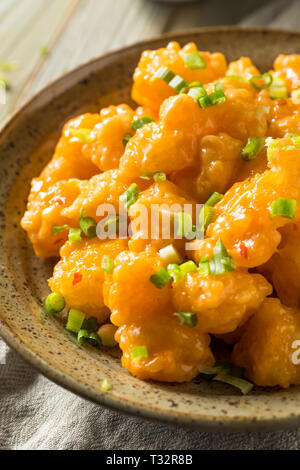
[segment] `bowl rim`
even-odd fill
[[[0,337],[27,362],[46,377],[58,385],[83,398],[122,413],[161,422],[167,424],[179,425],[206,431],[220,431],[237,432],[267,430],[290,429],[300,425],[300,413],[292,415],[288,411],[285,417],[259,418],[254,420],[249,416],[233,417],[224,415],[220,420],[214,420],[208,414],[200,415],[194,418],[189,415],[172,413],[168,411],[162,411],[138,404],[134,404],[123,398],[117,398],[107,393],[93,390],[89,387],[79,383],[70,376],[60,371],[31,350],[16,335],[6,324],[0,321]],[[111,59],[116,55],[133,52],[135,48],[149,47],[150,44],[160,40],[170,40],[175,37],[179,40],[187,35],[199,35],[209,33],[248,33],[252,34],[259,33],[269,33],[284,36],[294,35],[300,37],[300,31],[292,30],[286,30],[261,26],[215,26],[210,27],[196,28],[186,30],[182,30],[165,33],[149,38],[101,55],[86,62],[54,80],[50,81],[47,85],[37,92],[19,108],[9,114],[0,128],[0,135],[3,136],[14,124],[16,120],[37,103],[51,89],[63,84],[76,73],[88,71],[90,67],[106,59]],[[62,89],[58,89],[58,95]]]

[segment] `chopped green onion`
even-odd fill
[[[297,105],[300,104],[300,89],[296,89],[298,90],[293,90],[291,94],[291,97],[293,104]]]
[[[206,277],[210,275],[210,267],[209,258],[207,257],[203,257],[200,261],[198,270],[201,276]]]
[[[213,105],[220,104],[226,102],[226,96],[221,83],[216,83],[214,87],[214,92],[209,95],[209,98],[212,106]]]
[[[246,82],[247,81],[244,77],[236,75],[227,75],[224,77],[225,79],[234,80],[242,81]]]
[[[104,255],[102,259],[101,267],[108,275],[112,274],[115,266],[114,260],[107,255]]]
[[[144,358],[148,358],[148,351],[146,346],[140,346],[132,349],[130,353],[131,354],[131,358],[133,361],[137,361]]]
[[[79,228],[70,228],[69,233],[69,241],[72,242],[81,242],[82,240],[82,230]]]
[[[107,379],[104,379],[101,385],[101,389],[105,392],[109,392],[112,388],[109,384]]]
[[[190,89],[187,94],[192,97],[195,101],[199,102],[199,101],[202,97],[207,96],[207,93],[203,86],[198,86],[200,87],[195,87]]]
[[[173,71],[166,67],[161,67],[152,78],[151,81],[155,81],[156,79],[160,79],[164,80],[167,84],[169,84],[171,80],[175,77],[175,73]]]
[[[177,264],[170,264],[167,269],[168,273],[173,280],[175,281],[179,281],[183,279],[184,278],[184,274],[181,270],[179,265]]]
[[[199,81],[194,81],[190,83],[189,86],[190,89],[194,87],[198,87],[203,88],[203,83]]]
[[[188,89],[188,84],[183,78],[178,75],[177,75],[169,82],[169,86],[173,88],[177,94]]]
[[[198,322],[198,318],[197,314],[188,312],[178,312],[177,314],[179,323],[182,324],[184,324],[188,326],[193,328],[197,326]]]
[[[17,69],[18,67],[18,63],[15,61],[2,61],[0,64],[1,69],[5,72],[10,72]]]
[[[176,229],[177,236],[181,237],[182,238],[188,238],[189,234],[193,231],[193,224],[191,215],[187,213],[183,212],[180,212],[175,214],[175,223],[177,228]]]
[[[133,136],[132,134],[129,134],[125,135],[125,136],[123,140],[123,146],[126,147],[129,141]]]
[[[215,381],[217,381],[232,385],[233,386],[237,388],[241,391],[243,395],[247,395],[253,388],[253,384],[249,382],[244,379],[230,375],[227,370],[222,370],[218,373],[219,374],[212,379]]]
[[[144,117],[143,117],[134,121],[133,122],[131,125],[132,128],[137,131],[137,130],[141,128],[145,125],[149,123],[154,122],[154,119],[152,117],[148,117],[146,116]]]
[[[207,66],[206,62],[202,56],[197,52],[192,52],[190,53],[185,55],[184,58],[185,63],[189,69],[194,70],[198,70],[207,68]]]
[[[98,334],[94,332],[93,332],[89,334],[88,341],[92,346],[97,348],[102,346],[102,342]]]
[[[67,330],[76,334],[81,330],[83,323],[85,319],[85,314],[82,312],[78,310],[74,309],[70,309],[68,316],[68,319],[66,327]]]
[[[74,129],[70,129],[70,133],[73,135],[77,142],[86,143],[91,143],[94,141],[93,132],[91,129],[86,129],[82,128],[76,129],[72,128]]]
[[[265,140],[267,147],[267,158],[269,162],[272,162],[273,159],[277,149],[279,141],[279,139],[273,139],[270,137],[269,137],[265,139]]]
[[[98,322],[97,318],[93,317],[91,317],[89,318],[84,320],[83,324],[82,325],[82,329],[86,330],[89,332],[94,332],[98,330]]]
[[[213,192],[215,193],[212,193],[208,200],[206,201],[205,205],[208,206],[214,207],[223,197],[223,195],[217,192]]]
[[[119,232],[120,224],[120,216],[118,215],[110,215],[112,216],[108,216],[103,226],[105,231],[108,231],[110,226],[113,225],[113,228],[115,232]]]
[[[294,219],[297,205],[297,201],[295,199],[285,198],[280,198],[278,199],[272,203],[271,208],[271,217],[279,216],[284,217],[290,219]]]
[[[223,368],[223,366],[221,365],[214,365],[216,366],[208,367],[204,366],[200,366],[199,369],[200,374],[206,375],[208,376],[212,376],[212,377],[217,375]]]
[[[69,225],[66,225],[62,226],[53,226],[52,230],[54,235],[56,235],[60,233],[69,230],[67,231],[71,230],[72,227],[68,226]]]
[[[213,256],[209,262],[210,274],[213,275],[218,275],[235,271],[235,267],[234,260],[230,256],[227,251],[222,241],[223,240],[219,240],[216,245]]]
[[[175,247],[171,244],[161,249],[158,253],[160,257],[163,261],[165,266],[169,266],[171,264],[179,264],[183,261],[181,256]]]
[[[180,265],[180,269],[183,274],[185,275],[191,272],[194,272],[198,270],[198,267],[194,261],[190,260]]]
[[[255,88],[259,90],[264,89],[270,87],[273,81],[273,76],[269,73],[264,73],[264,74],[252,76],[249,80],[250,84]],[[264,83],[260,85],[256,83],[255,79],[256,80],[263,80]]]
[[[126,210],[127,212],[131,206],[136,202],[139,196],[139,188],[136,183],[133,183],[126,192],[122,195],[120,197],[121,202],[123,203]]]
[[[169,283],[171,279],[171,277],[168,272],[164,267],[161,267],[155,274],[150,277],[150,281],[154,284],[156,288],[161,289],[163,289],[167,283]]]
[[[155,182],[158,183],[156,182],[161,182],[166,181],[167,178],[165,173],[161,172],[156,172],[153,176]]]
[[[88,343],[89,339],[89,333],[88,331],[84,329],[80,329],[77,336],[77,340],[79,344],[83,344]]]
[[[252,137],[250,137],[246,145],[242,151],[242,159],[245,161],[250,161],[254,160],[257,156],[260,150],[264,144],[265,140],[264,138]]]
[[[11,87],[7,79],[3,77],[0,77],[0,88],[6,90],[4,91],[8,91],[12,88]]]
[[[288,92],[285,80],[281,77],[273,76],[273,81],[270,87],[270,95],[272,99],[288,98]]]
[[[153,174],[154,173],[147,172],[143,172],[141,176],[139,177],[142,179],[146,180],[150,180],[152,178]]]
[[[61,312],[65,307],[66,303],[64,297],[61,295],[56,293],[52,293],[46,298],[45,302],[45,306],[47,311],[50,315],[56,315]]]
[[[294,134],[289,136],[292,138],[292,139],[297,149],[300,149],[300,135]]]
[[[79,221],[79,226],[83,233],[89,238],[95,238],[97,234],[96,235],[97,224],[95,220],[93,218],[89,217],[81,217]]]
[[[201,227],[204,227],[204,232],[212,221],[214,216],[214,207],[210,206],[205,204],[202,208],[200,214],[199,218]]]

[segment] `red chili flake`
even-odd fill
[[[59,205],[64,206],[66,203],[66,197],[63,197],[56,199],[54,202],[58,203]]]
[[[246,244],[241,243],[240,246],[240,252],[241,256],[247,259],[248,257],[248,248],[244,245]]]
[[[82,281],[82,274],[80,273],[75,273],[74,276],[73,282],[73,286],[74,286]]]

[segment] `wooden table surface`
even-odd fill
[[[48,83],[78,65],[106,52],[164,32],[201,26],[228,24],[265,25],[295,29],[300,28],[299,22],[300,4],[299,0],[202,0],[192,4],[180,5],[161,3],[147,0],[0,0],[0,64],[14,62],[15,70],[7,71],[5,65],[0,68],[0,76],[6,79],[10,87],[6,97],[6,105],[0,105],[0,126],[7,117],[12,112]]]

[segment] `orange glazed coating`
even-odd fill
[[[268,131],[268,135],[275,138],[280,137],[284,137],[287,133],[291,133],[300,134],[300,104],[294,104],[291,98],[287,99],[283,99],[275,100],[274,104],[271,108],[270,119],[270,123]]]
[[[116,338],[123,352],[122,361],[123,366],[139,379],[149,379],[168,382],[185,382],[190,381],[199,374],[199,366],[211,367],[215,361],[212,353],[209,347],[210,341],[209,335],[203,333],[198,329],[179,324],[177,317],[174,313],[165,314],[144,322],[135,321],[129,325],[123,325],[116,334]],[[131,355],[131,349],[142,345],[146,346],[148,351],[148,357],[138,360],[132,360]]]
[[[300,88],[300,55],[298,54],[285,55],[281,54],[276,59],[274,63],[274,70],[281,73],[280,74],[286,81],[288,85],[289,91]]]
[[[102,241],[97,238],[93,239],[84,239],[80,242],[75,243],[67,242],[62,248],[60,254],[61,260],[56,266],[54,270],[53,276],[49,281],[49,285],[52,291],[61,294],[65,299],[68,308],[74,308],[84,312],[88,317],[93,316],[97,317],[100,323],[104,323],[107,319],[109,315],[109,310],[105,307],[103,299],[103,285],[105,274],[101,266],[102,259],[104,255],[108,255],[114,259],[118,254],[127,249],[127,240]]]
[[[266,276],[272,283],[280,300],[286,305],[291,307],[300,308],[300,232],[299,234],[300,226],[293,223],[291,223],[281,229],[282,239],[277,252],[273,256],[267,263],[260,268],[260,272]]]
[[[294,359],[293,354],[299,351],[299,345],[293,344],[295,341],[300,340],[300,311],[283,306],[278,299],[271,298],[266,300],[258,311],[250,320],[240,341],[235,345],[232,357],[234,363],[245,368],[247,377],[259,386],[274,386],[278,385],[285,388],[293,384],[300,384],[300,366],[293,363]]]
[[[204,69],[192,70],[188,68],[184,61],[184,56],[189,53],[194,52],[198,52],[196,45],[192,43],[187,44],[181,49],[177,42],[170,42],[166,48],[144,51],[134,75],[134,83],[132,91],[132,98],[138,103],[158,111],[163,101],[175,93],[173,89],[170,87],[161,79],[152,81],[151,80],[158,70],[162,67],[167,67],[190,83],[194,81],[198,81],[205,83],[215,80],[225,75],[227,67],[226,60],[223,54],[217,53],[212,53],[199,51],[208,66]]]
[[[60,248],[66,241],[68,233],[64,232],[54,235],[53,232],[53,226],[57,226],[70,225],[75,227],[79,225],[62,214],[65,208],[72,204],[79,194],[81,184],[79,180],[71,179],[67,181],[60,181],[52,186],[48,187],[47,183],[39,179],[32,180],[32,187],[28,202],[27,209],[21,222],[22,228],[26,231],[29,238],[38,257],[51,257],[58,256]]]
[[[203,331],[216,334],[222,334],[232,332],[249,318],[261,304],[266,297],[272,293],[272,287],[261,275],[235,271],[237,272],[228,273],[221,275],[204,277],[198,272],[189,273],[184,279],[173,284],[173,300],[176,311],[193,312],[197,314],[199,323],[199,328]]]
[[[146,245],[150,244],[158,250],[172,243],[181,251],[185,244],[183,239],[174,240],[174,213],[187,211],[186,204],[191,206],[195,202],[187,196],[183,191],[170,181],[163,181],[151,185],[148,189],[140,193],[138,200],[129,210],[129,215],[131,222],[131,238],[129,242],[129,248],[133,251],[140,251],[144,250]],[[155,205],[161,206],[154,212]]]
[[[259,75],[261,73],[255,66],[249,57],[241,57],[239,60],[229,63],[226,75],[239,76],[244,78],[247,79],[251,78],[251,76]]]
[[[164,289],[159,289],[150,281],[150,277],[156,273],[162,266],[162,261],[154,249],[148,247],[145,251],[137,254],[129,251],[125,251],[115,258],[115,268],[112,274],[106,276],[106,280],[104,284],[104,297],[105,305],[112,311],[111,320],[114,325],[119,326],[137,321],[148,321],[149,318],[165,315],[171,308],[171,286],[167,285]]]
[[[230,255],[234,258],[237,266],[256,267],[268,261],[274,253],[281,240],[281,236],[278,229],[288,223],[289,219],[278,216],[271,218],[270,205],[279,198],[289,198],[296,199],[298,203],[295,216],[295,223],[300,219],[300,189],[299,185],[300,171],[300,151],[294,145],[293,141],[287,138],[278,142],[278,147],[269,165],[270,169],[262,174],[258,174],[253,178],[234,185],[227,192],[224,197],[216,207],[216,220],[208,227],[206,240],[195,241],[193,256],[199,261],[204,256],[211,256],[216,243],[221,238]],[[241,249],[241,245],[247,250]]]

